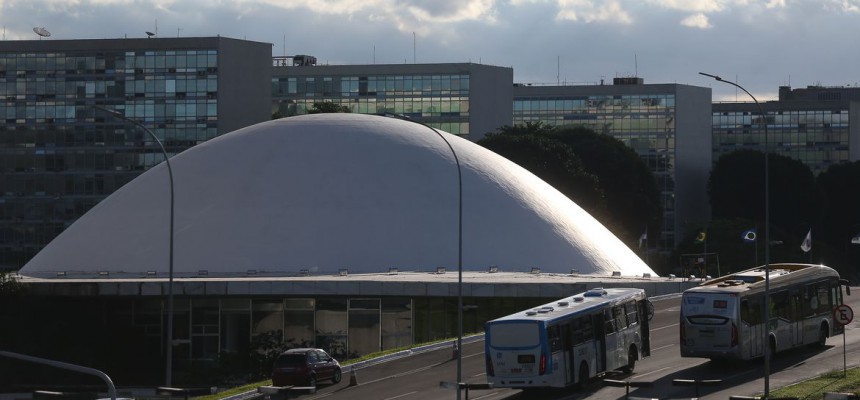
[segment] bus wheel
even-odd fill
[[[589,381],[590,377],[589,376],[589,372],[587,363],[583,361],[580,365],[579,374],[579,379],[578,384],[581,389],[584,389]]]
[[[818,347],[825,347],[826,345],[826,341],[828,337],[828,329],[826,324],[822,324],[821,329],[820,327],[819,337],[817,343]]]
[[[776,345],[776,340],[774,337],[770,337],[769,342],[769,348],[771,359],[773,359],[776,354],[777,350]]]
[[[629,350],[628,357],[628,361],[627,365],[622,368],[623,372],[628,373],[632,373],[635,367],[636,362],[638,357],[637,358],[636,346],[631,346]]]

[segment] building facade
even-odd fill
[[[613,85],[563,86],[544,86],[514,85],[513,124],[539,122],[553,126],[580,126],[613,136],[637,152],[652,170],[661,191],[661,205],[663,210],[662,231],[656,246],[657,250],[670,251],[682,239],[686,228],[695,227],[710,218],[705,186],[711,166],[711,127],[707,117],[711,112],[711,91],[707,88],[675,84],[644,84],[641,78],[616,78]]]
[[[217,37],[200,38],[71,40],[0,41],[0,114],[4,122],[0,127],[0,269],[18,269],[63,230],[101,200],[164,158],[160,149],[147,133],[134,125],[97,109],[101,107],[118,111],[128,118],[140,122],[161,139],[169,156],[226,132],[269,119],[270,92],[268,86],[271,44]]]
[[[397,114],[441,130],[473,140],[477,140],[502,126],[511,124],[513,69],[470,63],[350,65],[317,65],[311,56],[274,57],[272,71],[272,115],[284,117],[308,113],[316,102],[330,102],[347,107],[352,113],[371,114]]]
[[[758,103],[750,102],[726,102],[714,103],[712,127],[714,160],[725,154],[742,149],[767,151],[801,161],[809,167],[815,175],[827,170],[831,165],[860,160],[860,129],[856,123],[850,123],[860,118],[860,87],[827,87],[813,86],[797,89],[784,86],[779,88],[779,100]]]

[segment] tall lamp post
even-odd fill
[[[769,337],[770,325],[769,272],[770,250],[769,227],[769,175],[768,156],[769,152],[767,122],[767,117],[761,105],[753,95],[743,87],[735,82],[729,81],[722,78],[720,76],[699,72],[699,74],[733,86],[741,90],[751,97],[755,103],[763,120],[764,130],[764,167],[765,219],[765,283],[764,314],[765,326],[762,343],[764,350],[764,399],[769,398],[769,381],[770,361],[771,353]]]
[[[463,275],[462,256],[463,252],[462,241],[463,221],[462,172],[458,157],[451,144],[442,133],[428,125],[425,125],[436,133],[446,144],[452,152],[458,171],[458,289],[457,293],[458,300],[457,317],[458,321],[457,330],[457,378],[456,399],[461,400],[462,369],[462,361],[463,313],[463,304],[462,289]]]
[[[392,114],[386,113],[381,115],[400,119],[420,124],[428,128],[438,135],[446,144],[449,148],[453,156],[458,172],[458,282],[457,291],[458,303],[457,318],[458,322],[457,329],[457,391],[456,399],[461,400],[462,368],[462,348],[463,326],[463,303],[462,292],[463,270],[462,262],[463,256],[462,234],[463,230],[463,198],[462,169],[457,155],[450,142],[445,138],[443,134],[434,128],[421,122],[413,120],[406,116],[398,114]]]
[[[105,112],[119,119],[131,122],[145,131],[155,140],[164,156],[168,171],[170,187],[170,207],[169,238],[169,259],[168,282],[168,302],[167,307],[168,311],[165,380],[167,388],[172,385],[173,332],[174,312],[173,300],[174,262],[174,182],[172,170],[168,155],[162,142],[150,129],[137,120],[126,117],[123,113],[98,106],[93,106],[97,109]]]

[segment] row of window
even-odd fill
[[[272,78],[272,93],[275,98],[291,94],[318,96],[328,96],[335,95],[339,97],[389,95],[411,95],[415,96],[436,95],[469,96],[469,75],[418,75],[412,76],[394,75],[385,76],[309,77],[302,78],[292,77],[278,77]]]
[[[155,69],[184,68],[208,68],[217,67],[217,50],[166,50],[165,51],[117,52],[98,52],[98,54],[52,53],[0,53],[0,71],[14,71],[18,70],[38,72],[49,71],[64,71],[68,70],[87,71],[125,70],[132,73],[137,69],[143,69],[153,73]]]
[[[674,109],[675,101],[674,95],[660,95],[656,96],[582,96],[566,98],[550,99],[545,98],[535,99],[520,98],[514,100],[514,112],[543,110],[555,113],[571,112],[591,110],[608,110],[621,113],[659,113]]]

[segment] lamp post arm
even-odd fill
[[[770,217],[769,208],[769,152],[767,122],[767,117],[761,105],[755,97],[750,92],[740,85],[734,82],[723,79],[720,76],[699,72],[699,74],[733,86],[745,92],[755,103],[763,120],[764,132],[764,166],[765,228],[765,283],[764,316],[766,327],[764,331],[763,343],[764,359],[764,394],[763,398],[767,399],[770,395],[769,388],[769,383],[770,361],[771,357],[769,344],[770,322],[770,296],[769,273],[770,251],[769,222]]]
[[[170,214],[169,231],[169,256],[167,314],[166,362],[165,380],[167,388],[172,386],[173,331],[174,313],[173,301],[174,265],[174,183],[172,168],[168,154],[161,140],[152,131],[139,121],[128,117],[117,111],[104,108],[96,105],[94,108],[105,112],[119,119],[130,122],[142,129],[153,138],[158,145],[164,157],[168,172],[169,177],[170,201],[169,216]]]

